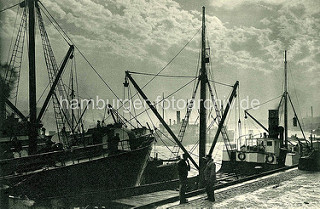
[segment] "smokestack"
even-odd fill
[[[170,127],[172,125],[171,120],[170,118],[169,121]]]
[[[279,130],[278,131],[279,121],[279,114],[278,110],[269,110],[269,115],[268,122],[269,128],[268,126],[269,133],[269,137],[272,138],[278,138]]]
[[[180,124],[181,120],[180,119],[180,111],[178,111],[177,110],[176,115],[177,124]]]
[[[313,106],[311,106],[311,129],[313,129]]]

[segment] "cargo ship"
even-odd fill
[[[147,164],[154,140],[153,134],[144,127],[134,127],[129,130],[118,114],[113,123],[105,124],[98,123],[96,127],[85,131],[83,124],[83,117],[89,104],[77,114],[59,103],[59,96],[69,101],[75,98],[73,84],[70,93],[66,91],[65,86],[61,77],[68,63],[74,62],[74,51],[76,47],[68,42],[70,48],[59,66],[57,65],[42,16],[42,12],[48,12],[40,1],[28,0],[16,5],[22,8],[21,18],[16,38],[13,45],[11,58],[9,63],[1,66],[0,127],[1,158],[0,163],[0,182],[1,188],[6,188],[5,194],[14,196],[27,197],[33,200],[75,194],[97,190],[109,190],[140,185],[143,172]],[[48,87],[50,89],[40,110],[37,110],[37,97],[36,93],[38,85],[35,80],[37,60],[35,54],[35,31],[36,23],[38,23],[49,80]],[[29,111],[27,116],[18,109],[16,100],[19,83],[24,44],[26,35],[28,37],[29,81]],[[56,122],[57,132],[56,136],[48,136],[41,122],[51,100]],[[108,106],[108,111],[114,114],[118,113]]]

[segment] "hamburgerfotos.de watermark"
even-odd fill
[[[149,107],[147,102],[138,98],[136,99],[121,99],[105,100],[98,97],[100,96],[96,96],[96,98],[86,99],[76,99],[68,100],[60,97],[59,102],[60,102],[60,106],[66,109],[85,109],[83,108],[102,110],[106,108],[110,108],[110,104],[113,109],[118,109],[122,107],[124,112],[128,113],[134,109],[137,110],[143,110]],[[162,96],[158,96],[155,101],[150,101],[157,109],[161,109],[168,110],[168,109],[175,110],[185,110],[188,106],[192,106],[193,109],[199,109],[201,101],[200,99],[190,100],[181,99],[177,99],[173,96],[170,98],[163,99]],[[261,102],[257,99],[252,99],[248,96],[239,101],[240,108],[244,110],[249,109],[258,109]],[[211,99],[205,99],[204,102],[204,107],[209,110],[213,108],[217,105],[217,107],[226,106],[228,102],[228,99],[216,99],[214,103]],[[231,104],[232,109],[238,101],[236,101]],[[193,101],[193,105],[189,104]]]

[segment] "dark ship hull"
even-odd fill
[[[299,160],[298,168],[301,170],[310,171],[320,171],[320,151],[313,151],[310,155],[301,157]]]
[[[234,173],[238,175],[252,175],[257,174],[268,171],[283,167],[285,167],[277,164],[260,163],[250,162],[238,162],[234,163],[229,161],[222,161],[222,165],[219,171],[221,173],[227,173],[231,174]]]
[[[312,140],[312,136],[310,137],[311,141],[311,147],[307,148],[303,150],[303,156],[299,158],[299,162],[298,167],[300,170],[311,171],[320,171],[320,143],[319,139],[313,138]]]
[[[296,166],[298,163],[299,155],[296,153],[287,152],[286,150],[280,150],[279,154],[262,153],[254,152],[246,151],[248,152],[240,151],[231,151],[231,160],[227,157],[223,157],[222,163],[219,172],[221,173],[225,173],[241,175],[252,175],[273,170],[287,166]]]
[[[158,182],[162,182],[169,181],[174,179],[178,179],[178,175],[177,164],[178,160],[172,160],[171,162],[168,160],[164,160],[153,158],[151,158],[148,163],[146,167],[143,175],[143,179],[142,183],[145,184],[149,184]]]
[[[122,151],[117,154],[96,159],[94,158],[85,162],[81,162],[54,168],[46,168],[26,174],[6,176],[1,178],[0,183],[10,186],[9,193],[11,194],[26,195],[30,198],[43,198],[64,196],[67,194],[71,196],[83,192],[91,192],[98,189],[101,190],[108,190],[139,185],[141,180],[142,174],[147,163],[152,147],[152,142],[151,142],[145,146],[129,151]]]

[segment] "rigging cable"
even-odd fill
[[[149,119],[153,126],[154,129],[155,127],[155,126],[148,112],[148,110],[146,110],[146,113]],[[138,93],[139,100],[142,101],[140,96]]]
[[[7,63],[9,63],[9,61],[11,53],[10,54],[12,45],[13,41],[14,36],[15,38],[14,33],[16,32],[13,31],[10,43],[8,54]],[[16,28],[17,18],[19,14],[20,7],[18,7],[16,14],[14,25],[14,28]]]
[[[192,153],[198,145],[199,144],[199,140],[197,140],[197,141],[190,150],[189,152]]]
[[[197,62],[197,64],[195,76],[196,77],[200,76],[197,74],[199,74],[200,64],[201,50],[200,48],[199,50]],[[196,88],[197,82],[195,81],[194,83],[192,92],[194,92],[195,88]]]
[[[195,77],[197,77],[198,79],[199,74],[198,76],[199,71],[200,61],[201,53],[201,49],[199,49],[198,57],[197,61],[196,72]],[[199,81],[195,80],[194,83],[191,96],[192,97],[190,101],[191,103],[192,101],[192,99],[194,99],[196,92],[194,92],[198,89],[196,89]],[[186,125],[185,123],[185,130],[188,126],[189,124],[190,113],[191,115],[192,108],[189,113],[188,112],[189,106],[189,101],[187,101],[187,109],[186,114],[187,119],[186,119],[188,122]],[[180,136],[180,133],[184,125],[182,122],[179,133]],[[179,154],[180,148],[178,145],[177,154]],[[183,132],[180,142],[182,142],[184,134]],[[189,114],[188,117],[187,115],[188,113]],[[199,141],[196,142],[199,143]],[[177,146],[176,144],[175,146]]]
[[[147,86],[150,82],[154,80],[157,75],[158,75],[170,65],[174,60],[185,48],[194,38],[197,35],[201,28],[200,27],[197,31],[192,37],[180,50],[165,66],[151,79],[140,89],[142,89]]]
[[[75,52],[73,52],[74,69],[75,76],[76,88],[76,93],[78,102],[80,101],[79,90],[78,79],[77,68],[76,63],[76,59]],[[78,116],[78,120],[79,118],[80,120],[79,122],[82,126],[83,124],[82,118],[80,118],[81,114],[81,110],[79,107],[77,112]],[[81,126],[78,126],[78,130],[80,131]]]
[[[127,97],[131,98],[132,94],[130,84],[128,87],[128,92],[129,96]],[[137,115],[136,110],[137,109],[133,108],[134,112],[134,117],[138,116]],[[138,124],[142,125],[139,123],[138,123],[137,124],[138,127]],[[130,117],[130,119],[131,119],[131,118]]]
[[[163,67],[162,68],[158,73],[145,84],[141,87],[141,91],[142,90],[151,82],[163,71],[172,63],[175,59],[186,47],[194,38],[199,32],[201,28],[200,27],[197,31],[191,38],[180,50],[167,64]],[[131,99],[137,95],[135,94],[129,99]],[[122,104],[118,109],[122,107],[125,104]]]
[[[68,36],[61,27],[58,23],[46,8],[42,3],[41,1],[38,1],[42,7],[40,8],[44,13],[48,19],[55,28],[66,42],[69,44],[67,45],[72,45],[68,42],[70,41],[72,43],[71,39]],[[54,23],[52,21],[53,19]],[[62,30],[63,34],[61,32]],[[69,40],[69,41],[67,40],[68,38]],[[59,28],[56,27],[58,26]],[[51,16],[51,20],[50,18]],[[60,31],[59,29],[60,27]],[[47,13],[49,14],[46,14]]]
[[[129,71],[130,74],[136,74],[140,75],[153,76],[163,77],[178,78],[198,78],[195,76],[187,76],[171,75],[165,75],[155,74],[149,73],[139,72]]]
[[[281,95],[277,97],[266,101],[260,104],[250,108],[246,109],[246,111],[259,107],[265,104],[275,100],[283,96],[282,93]]]
[[[38,97],[37,104],[38,104],[43,96],[48,87],[49,87],[50,83],[48,83],[46,87],[43,91],[39,98]]]
[[[70,38],[62,28],[53,17],[49,12],[44,6],[41,1],[40,3],[42,6],[54,21],[63,33],[69,40],[79,52],[92,69],[98,76],[102,81],[108,88],[112,93],[121,103],[121,105],[117,110],[124,106],[124,104],[115,93],[102,77],[88,60],[80,50],[73,42]],[[195,34],[193,36],[184,46],[161,70],[156,74],[160,74],[163,70],[165,70],[167,66],[171,64],[173,61],[185,48],[193,39],[200,30],[202,28],[199,28]],[[141,89],[142,89],[148,85],[156,76],[155,76],[147,82]],[[132,99],[136,94],[131,98]],[[67,43],[69,42],[65,39],[67,42]],[[61,32],[60,34],[62,35]]]
[[[159,129],[157,129],[162,135],[170,141],[170,142],[175,143],[175,141],[173,140],[164,133]],[[169,150],[170,150],[170,149],[169,148]]]
[[[289,70],[289,72],[291,76],[294,90],[295,95],[298,105],[299,114],[302,115],[301,112],[300,106],[301,108],[300,104],[297,94],[296,88],[295,85],[296,87],[293,75],[292,70]],[[304,128],[304,121],[302,117],[301,116],[302,121],[301,119],[302,124],[302,128]]]
[[[74,46],[90,67],[96,74],[100,79],[107,87],[118,100],[119,102],[120,100],[121,105],[117,110],[117,111],[122,107],[124,107],[124,109],[128,109],[124,106],[124,104],[118,96],[111,88],[107,82],[106,82],[95,68],[84,55],[82,52],[66,33],[53,17],[40,1],[39,1],[42,6],[49,15],[57,25],[63,33],[69,40]],[[69,45],[71,44],[66,40],[66,39],[59,31],[57,28],[58,27],[55,27],[65,40]],[[51,23],[54,25],[52,21],[50,19],[46,13],[45,14]],[[128,112],[131,114],[131,113],[129,110]],[[42,11],[44,11],[43,9]]]
[[[167,96],[161,100],[153,104],[156,105],[160,103],[166,99],[170,97],[174,94],[176,93],[188,85],[196,79],[195,77],[194,79],[193,79],[185,84],[181,87],[172,93]],[[151,108],[149,107],[147,108],[143,111],[136,115],[136,117],[132,118],[134,119],[139,116],[147,110],[148,110]],[[128,120],[131,121],[132,119]]]
[[[218,84],[229,87],[233,88],[233,85],[228,84],[220,82],[213,80],[209,80],[208,78],[208,81]]]
[[[237,136],[235,132],[234,136],[234,140],[236,144],[236,148],[239,148],[237,147],[239,143],[238,142],[236,139],[241,136],[242,132],[242,127],[241,116],[241,112],[240,97],[240,88],[238,88],[237,104],[238,112],[238,120],[236,122],[236,126],[238,137]]]
[[[21,3],[17,3],[17,4],[10,6],[1,10],[0,11],[1,12],[3,12],[16,6],[20,4]]]
[[[36,103],[37,104],[39,104],[40,101],[46,91],[50,84],[49,82],[46,87],[41,94]],[[29,113],[27,117],[31,116],[29,115]]]
[[[209,71],[210,77],[211,75],[211,80],[214,80],[213,72],[211,71],[213,71],[212,68],[212,62],[210,62]],[[219,98],[218,95],[215,83],[217,82],[213,82],[213,86],[216,96],[216,98]],[[207,40],[209,48],[211,49],[210,45],[209,40]],[[211,60],[211,53],[209,55]]]
[[[197,89],[199,84],[199,80],[195,80],[194,83],[192,91],[190,103],[187,100],[187,109],[185,117],[185,119],[187,123],[185,125],[184,132],[182,132],[184,124],[182,122],[181,125],[180,130],[178,135],[182,134],[180,138],[180,142],[182,142],[187,126],[188,128],[189,122],[189,121],[192,109],[193,109],[193,104],[191,109],[189,108],[189,104],[191,104],[195,98]],[[201,76],[197,74],[200,72],[199,71],[200,61],[201,49],[199,49],[198,57],[197,61],[196,72],[195,77]],[[180,149],[180,147],[178,147],[177,153],[179,153]]]

